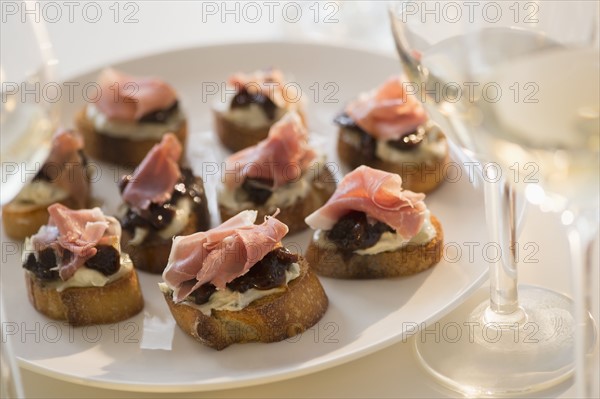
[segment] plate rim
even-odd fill
[[[243,378],[229,381],[204,383],[176,384],[166,384],[162,383],[152,384],[146,383],[142,384],[129,382],[109,382],[93,378],[81,378],[37,365],[33,362],[17,357],[18,365],[28,370],[64,381],[82,385],[87,385],[97,388],[118,390],[131,392],[150,393],[176,393],[216,391],[256,386],[283,381],[312,374],[357,360],[386,348],[417,334],[422,326],[428,327],[433,323],[450,313],[460,305],[461,301],[457,299],[449,305],[426,318],[413,333],[409,334],[404,332],[372,345],[365,346],[342,356],[338,355],[332,358],[312,366],[288,371],[282,371],[262,377]],[[460,298],[469,296],[479,289],[487,279],[487,270],[458,295]]]

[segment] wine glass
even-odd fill
[[[0,334],[0,338],[2,343],[0,346],[0,398],[24,398],[23,387],[18,369],[9,339],[10,339],[6,331],[6,327],[8,324],[4,317],[4,301],[0,297],[0,318],[2,325]]]
[[[58,83],[54,81],[56,64],[43,20],[36,22],[35,18],[21,19],[20,15],[3,15],[0,38],[0,93],[1,97],[0,122],[0,159],[2,174],[0,197],[0,204],[3,205],[12,199],[30,179],[34,177],[48,155],[52,133],[56,124],[58,111],[52,101],[56,98]],[[11,340],[17,337],[8,331],[9,321],[5,319],[4,302],[0,290],[0,319],[1,323],[0,366],[0,393],[2,398],[24,397],[20,374],[12,350]]]
[[[393,32],[405,72],[416,84],[419,96],[434,116],[449,122],[451,138],[471,158],[480,162],[494,162],[498,175],[507,176],[507,172],[517,171],[521,185],[507,179],[501,183],[489,184],[491,176],[484,176],[487,223],[503,250],[503,261],[490,265],[490,299],[472,308],[460,308],[451,316],[469,331],[458,340],[415,340],[417,355],[425,368],[450,388],[468,395],[499,395],[523,393],[547,388],[564,380],[572,374],[574,367],[574,353],[583,353],[591,346],[594,330],[583,311],[575,315],[571,299],[559,293],[539,287],[517,286],[515,247],[518,228],[515,207],[519,193],[524,192],[529,201],[541,192],[570,193],[570,199],[582,194],[574,187],[560,187],[565,179],[550,184],[557,171],[551,162],[569,163],[573,157],[579,159],[577,168],[599,158],[597,150],[584,150],[585,157],[572,153],[569,138],[574,129],[564,129],[563,116],[570,110],[557,106],[564,97],[560,90],[552,102],[545,96],[537,100],[539,71],[544,71],[547,85],[565,78],[559,74],[546,73],[553,63],[526,64],[532,58],[592,44],[596,33],[596,2],[452,2],[398,1],[390,9]],[[593,190],[598,178],[588,165],[585,172],[568,173],[575,183],[581,179]],[[546,199],[553,198],[553,209],[565,209],[568,200],[542,195]],[[578,105],[569,93],[565,107]],[[568,218],[573,223],[577,213],[571,209]],[[593,236],[592,229],[588,228],[585,242]],[[522,184],[538,179],[543,184]],[[577,325],[582,326],[575,341],[575,331]],[[587,129],[593,124],[581,121]],[[529,74],[520,74],[519,67]],[[560,62],[549,58],[546,62]]]
[[[52,132],[57,122],[58,113],[56,100],[60,97],[61,88],[55,79],[56,61],[43,19],[37,21],[33,18],[21,19],[19,15],[7,15],[2,24],[0,39],[0,90],[1,100],[0,123],[0,160],[2,168],[2,189],[0,193],[0,205],[10,201],[35,174],[48,155]]]
[[[525,173],[525,169],[514,165],[539,165],[539,181],[517,185],[517,189],[524,192],[529,201],[539,205],[544,210],[559,213],[563,224],[567,227],[567,237],[571,250],[573,283],[573,294],[575,298],[575,347],[576,381],[580,396],[591,397],[591,374],[587,346],[593,345],[595,338],[593,324],[588,322],[591,301],[592,247],[598,228],[600,120],[600,56],[598,40],[598,2],[563,2],[545,5],[539,9],[538,23],[547,23],[560,30],[561,42],[537,30],[524,33],[531,40],[548,43],[541,50],[525,53],[508,61],[488,58],[484,50],[487,27],[481,24],[472,26],[469,45],[473,55],[467,64],[467,74],[478,81],[493,81],[502,86],[511,81],[532,82],[539,94],[535,100],[521,103],[502,98],[495,102],[475,101],[472,108],[473,117],[466,121],[474,132],[474,144],[505,168],[512,168],[522,177]],[[564,19],[564,12],[576,12],[575,19]],[[500,32],[497,37],[511,38]]]

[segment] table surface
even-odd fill
[[[154,2],[130,2],[129,9],[122,4],[117,18],[112,2],[100,3],[102,18],[92,24],[75,8],[69,21],[68,9],[62,6],[62,16],[58,22],[46,23],[58,63],[58,78],[63,79],[99,66],[147,54],[178,48],[209,44],[248,41],[298,40],[337,43],[393,53],[393,43],[388,31],[384,4],[327,2],[321,3],[312,2],[302,3],[300,20],[292,23],[290,17],[283,16],[281,10],[286,7],[286,2],[273,2],[272,15],[268,15],[268,7],[259,4],[262,17],[257,23],[247,18],[257,19],[250,9],[244,11],[244,4],[230,5],[233,14],[224,14],[221,2]],[[168,395],[172,397],[450,397],[457,395],[439,385],[421,369],[413,353],[413,338],[360,359],[329,369],[305,376],[279,382],[239,389]],[[520,269],[519,282],[538,285],[569,294],[568,251],[565,234],[556,216],[529,208],[520,242],[537,242],[539,262],[526,264]],[[65,382],[22,369],[22,377],[27,397],[105,397],[144,398],[163,395],[108,390]],[[575,393],[570,380],[550,390],[534,395],[542,397],[573,397]],[[137,22],[125,23],[125,16],[132,13]],[[326,16],[333,12],[338,22],[326,21]],[[598,319],[598,300],[596,296],[594,313]],[[597,250],[594,263],[598,264]],[[320,12],[317,18],[315,13],[318,8]]]

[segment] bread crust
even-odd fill
[[[47,209],[52,203],[44,205],[24,205],[15,200],[13,200],[2,207],[2,219],[4,231],[8,237],[18,240],[22,240],[38,232],[40,227],[48,223],[49,215]],[[68,197],[58,202],[70,208],[77,209],[77,203],[72,197]]]
[[[336,188],[336,182],[333,173],[329,167],[326,165],[314,174],[309,191],[306,197],[298,200],[294,203],[287,207],[280,208],[281,213],[277,217],[280,221],[288,226],[290,235],[304,230],[308,227],[304,221],[306,217],[319,208],[332,196]],[[231,209],[219,202],[219,208],[221,220],[225,221],[239,213],[243,209]],[[254,206],[250,209],[255,209],[258,211],[257,220],[262,221],[264,216],[271,215],[276,211],[276,207]]]
[[[206,316],[199,310],[187,305],[174,303],[170,293],[162,293],[177,323],[184,332],[206,345],[215,349],[221,350],[234,343],[259,342],[277,342],[301,333],[315,324],[321,319],[328,307],[328,299],[317,277],[310,269],[306,259],[300,257],[298,262],[300,266],[300,275],[289,283],[285,291],[267,296],[254,301],[244,308],[238,311],[213,310],[210,316]]]
[[[395,251],[382,252],[374,255],[361,255],[353,253],[346,257],[334,244],[325,248],[316,245],[314,241],[310,241],[306,254],[306,258],[311,266],[319,275],[329,277],[344,279],[370,279],[395,277],[412,275],[427,269],[438,263],[441,259],[443,254],[443,232],[440,221],[432,214],[431,222],[436,231],[436,236],[426,244],[418,245],[408,245]]]
[[[152,147],[160,142],[161,138],[150,138],[137,140],[133,140],[123,137],[116,137],[96,131],[93,124],[86,116],[86,109],[85,107],[76,115],[75,122],[77,127],[84,137],[85,147],[85,152],[95,159],[129,168],[133,168],[140,164]],[[185,149],[188,134],[187,129],[187,122],[184,120],[176,131],[172,131]]]
[[[172,238],[164,239],[155,233],[138,245],[131,245],[130,243],[133,238],[132,234],[127,230],[123,228],[121,239],[121,249],[129,255],[134,265],[137,269],[156,274],[162,273],[167,264],[171,249],[172,243]],[[201,207],[199,212],[191,211],[188,223],[181,232],[176,235],[188,235],[209,229],[210,225],[210,217],[206,197],[204,197],[201,205],[194,204],[193,207]]]
[[[223,145],[230,150],[236,152],[248,147],[255,145],[266,138],[272,125],[275,123],[257,128],[252,128],[234,123],[224,117],[224,112],[214,109],[212,111],[215,130]],[[304,113],[300,110],[296,110],[304,124],[306,125],[306,121]]]
[[[133,267],[130,272],[109,284],[103,287],[76,287],[68,288],[60,292],[53,288],[49,287],[42,281],[29,272],[25,271],[25,278],[29,300],[36,310],[52,319],[59,320],[65,320],[70,324],[76,326],[113,323],[124,320],[133,316],[142,310],[144,303],[136,272]]]
[[[362,165],[366,165],[373,168],[401,175],[403,188],[415,192],[429,193],[439,186],[445,179],[446,166],[449,161],[448,145],[446,140],[446,156],[442,159],[431,159],[419,164],[411,162],[405,164],[386,161],[378,158],[370,159],[365,159],[360,150],[352,145],[347,137],[351,135],[354,136],[358,133],[350,129],[344,127],[340,127],[338,138],[338,153],[341,160],[352,168],[356,168]]]

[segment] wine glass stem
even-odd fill
[[[573,293],[575,305],[575,310],[574,314],[575,320],[575,383],[577,391],[577,397],[587,398],[592,396],[592,385],[593,356],[587,356],[588,343],[594,338],[588,336],[589,315],[591,310],[593,286],[592,256],[594,248],[593,243],[594,235],[590,233],[583,227],[590,222],[580,216],[568,230],[568,238],[571,255],[573,281]]]
[[[485,198],[487,206],[487,220],[490,231],[490,236],[493,241],[488,247],[495,247],[499,252],[499,256],[490,259],[490,304],[486,316],[486,322],[493,322],[501,324],[505,321],[511,324],[522,322],[526,316],[519,306],[517,286],[517,244],[516,240],[518,219],[517,208],[517,194],[507,181],[503,179],[493,183],[493,177],[488,176],[485,180]]]
[[[498,229],[499,239],[498,243],[502,251],[500,261],[491,266],[494,274],[491,280],[491,297],[490,306],[492,311],[502,314],[509,314],[515,312],[518,307],[517,274],[516,267],[516,214],[516,194],[507,182],[502,182],[501,203],[502,208],[498,214],[499,218]]]

